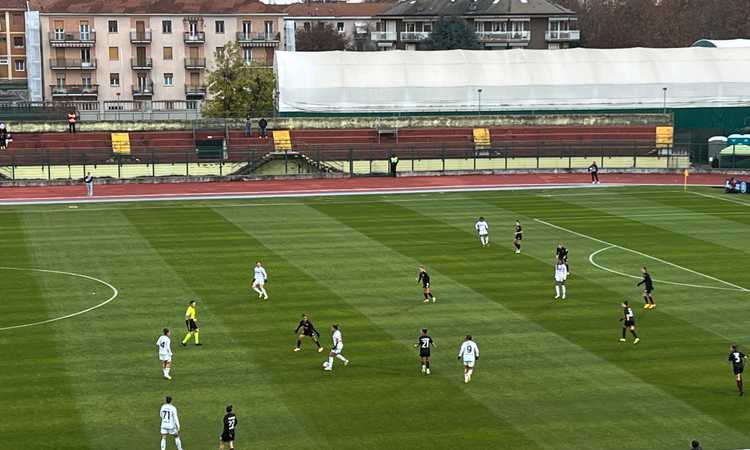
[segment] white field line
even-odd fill
[[[120,293],[114,286],[107,282],[91,276],[77,273],[53,270],[30,268],[0,267],[0,270],[31,271],[37,272],[61,274],[87,279],[97,282],[106,286],[112,290],[112,296],[103,302],[86,309],[70,314],[42,321],[12,326],[0,327],[0,331],[4,331],[42,325],[78,316],[89,312],[106,305],[116,299]]]
[[[617,271],[597,263],[594,259],[595,256],[605,251],[618,247],[616,246],[608,246],[593,252],[589,255],[588,259],[591,264],[600,269],[621,276],[640,280],[641,277]],[[664,284],[695,288],[706,289],[746,292],[747,290],[729,287],[721,287],[701,285],[692,284],[668,281],[666,280],[654,279],[654,281]]]
[[[692,194],[708,198],[710,198],[724,201],[729,202],[746,206],[750,206],[750,202],[746,202],[731,198],[713,195],[698,192],[688,191]],[[730,195],[732,194],[728,194],[726,195]]]
[[[547,184],[477,185],[471,186],[459,185],[430,186],[406,188],[354,188],[343,190],[330,189],[254,192],[169,194],[144,194],[100,196],[91,198],[83,196],[4,199],[0,198],[0,206],[29,205],[80,204],[122,202],[208,200],[254,199],[277,198],[331,197],[342,196],[377,195],[432,193],[457,192],[509,191],[524,190],[570,189],[590,188],[597,189],[648,186],[677,186],[673,183],[657,184],[659,183],[629,184],[614,183],[610,184],[594,185],[586,183],[571,183],[569,184]],[[716,186],[714,185],[690,185],[694,186]]]
[[[535,218],[534,221],[553,228],[606,245],[611,247],[620,249],[626,251],[657,261],[675,268],[683,270],[688,272],[723,284],[744,292],[750,292],[750,289],[745,288],[736,284],[726,281],[720,279],[671,262],[647,254],[636,250],[625,247],[588,235],[566,228]]]

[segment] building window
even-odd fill
[[[119,73],[110,73],[110,86],[113,87],[119,87],[120,85],[120,80]]]
[[[165,34],[171,34],[172,32],[172,24],[171,20],[163,20],[162,23],[162,32]]]
[[[224,47],[217,47],[216,49],[216,53],[217,57],[219,56],[223,56],[224,52]]]
[[[173,58],[173,51],[172,47],[163,47],[163,59],[166,60],[172,60]]]
[[[25,70],[25,60],[23,59],[19,59],[15,60],[15,71],[20,72],[24,72]]]
[[[24,46],[24,37],[14,37],[13,39],[13,43],[15,48],[23,48]]]
[[[24,14],[22,13],[13,13],[11,17],[11,24],[15,27],[21,26],[24,25]]]
[[[91,87],[92,85],[91,75],[87,74],[86,75],[82,75],[81,79],[82,83],[82,85],[86,87]]]
[[[119,59],[119,48],[117,47],[109,47],[109,60],[112,61],[118,61]]]
[[[344,31],[344,22],[338,22],[337,21],[336,28],[339,33],[343,33]]]
[[[171,73],[165,73],[164,76],[164,85],[167,86],[173,86],[173,74]]]
[[[271,21],[265,21],[264,24],[264,30],[266,35],[269,36],[273,34],[273,22]]]
[[[244,49],[243,47],[243,59],[246,64],[251,64],[252,62],[252,48],[245,47]]]
[[[108,23],[108,29],[109,33],[117,33],[118,31],[118,21],[116,20],[109,20]]]
[[[309,32],[311,29],[311,23],[309,22],[304,22],[303,27],[306,32]]]
[[[428,33],[432,32],[432,24],[430,23],[424,23],[423,26],[423,31]]]
[[[222,34],[225,32],[224,29],[224,21],[222,20],[217,20],[215,23],[215,29],[216,33]]]

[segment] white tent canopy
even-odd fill
[[[705,47],[724,48],[750,48],[750,39],[739,39],[721,40],[701,39],[697,41],[691,46]]]
[[[672,49],[594,49],[475,51],[301,52],[277,52],[274,64],[278,86],[278,104],[280,112],[339,113],[473,111],[634,108],[661,108],[665,101],[669,108],[750,105],[750,48],[706,48],[692,47]]]

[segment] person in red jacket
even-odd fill
[[[68,132],[71,133],[76,133],[77,114],[75,110],[71,110],[67,115],[68,127]]]

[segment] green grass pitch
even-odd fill
[[[750,354],[750,276],[746,266],[750,251],[750,200],[696,187],[697,193],[729,199],[724,201],[671,187],[642,187],[402,195],[179,202],[29,206],[0,208],[0,266],[52,270],[86,275],[108,282],[120,292],[115,301],[77,316],[47,324],[0,331],[0,449],[147,449],[159,446],[158,411],[165,395],[172,395],[181,417],[183,444],[187,450],[216,448],[224,406],[232,403],[239,418],[237,449],[340,448],[446,449],[471,448],[544,449],[685,449],[696,438],[708,449],[750,448],[750,399],[738,397],[726,355],[732,341]],[[0,328],[57,318],[95,306],[113,296],[110,288],[94,280],[53,272],[1,269]],[[340,323],[351,366],[321,371],[323,358],[308,341],[294,354],[294,330],[302,312],[310,313],[328,348],[330,323]],[[569,248],[571,272],[566,303],[554,303],[553,254],[558,240]],[[473,334],[482,353],[472,382],[466,386],[456,354],[464,334]],[[203,347],[178,345],[184,331],[183,315],[189,299],[197,299]],[[173,328],[173,381],[162,380],[155,344],[163,326]],[[436,343],[432,376],[422,376],[414,344],[422,327],[428,327]],[[620,301],[634,304],[641,343],[620,343]],[[644,312],[636,277],[645,263],[655,278],[657,309]],[[260,258],[269,272],[269,301],[261,303],[249,289],[251,266]],[[427,266],[438,302],[424,306],[415,278],[418,264]],[[472,227],[480,214],[490,223],[492,245],[481,249]],[[523,254],[515,255],[510,244],[516,218],[524,224]]]

